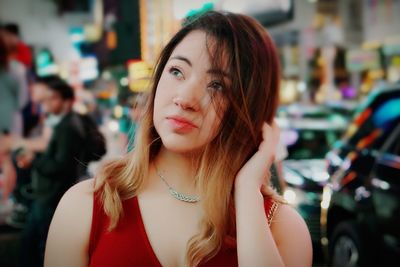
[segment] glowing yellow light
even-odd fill
[[[290,204],[294,204],[296,199],[296,194],[293,190],[289,189],[285,190],[285,191],[283,195],[284,199]]]
[[[122,117],[123,113],[123,108],[120,106],[116,106],[114,109],[114,116],[119,119],[120,118]]]

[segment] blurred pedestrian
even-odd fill
[[[25,65],[26,69],[28,69],[29,70],[32,66],[32,53],[30,49],[22,40],[20,36],[20,32],[19,27],[17,24],[13,23],[9,23],[9,24],[4,25],[4,31],[6,35],[7,45],[10,47],[11,51],[11,58],[12,58],[20,62]]]
[[[23,133],[23,121],[22,112],[24,107],[28,104],[29,98],[29,93],[27,75],[27,68],[20,62],[16,59],[13,53],[14,49],[13,38],[9,33],[6,26],[0,26],[0,33],[6,46],[7,68],[9,74],[13,76],[13,79],[17,81],[18,91],[18,109],[14,112],[12,117],[13,123],[13,128],[12,132],[15,134],[22,135]]]
[[[84,139],[74,120],[78,117],[72,110],[74,98],[74,92],[72,88],[62,80],[58,78],[46,84],[47,92],[44,101],[48,111],[52,116],[54,125],[51,137],[48,145],[43,154],[36,156],[30,149],[25,149],[20,152],[17,159],[18,166],[21,168],[32,166],[32,192],[34,199],[27,222],[22,235],[22,251],[23,257],[21,257],[22,266],[43,266],[43,260],[46,237],[49,225],[57,204],[62,196],[73,184],[77,182],[80,160]]]
[[[6,153],[9,157],[9,164],[12,164],[6,168],[8,175],[4,175],[4,179],[3,196],[5,198],[9,197],[12,192],[13,212],[7,217],[6,222],[10,225],[17,228],[23,228],[26,218],[27,211],[31,201],[30,195],[26,194],[27,190],[31,185],[31,168],[19,168],[16,163],[16,158],[18,154],[24,151],[31,151],[38,155],[45,151],[51,138],[53,128],[55,123],[51,114],[47,114],[45,104],[43,103],[49,91],[47,85],[61,80],[56,76],[46,76],[48,77],[38,78],[32,85],[33,90],[32,99],[38,108],[40,118],[35,128],[30,131],[29,136],[25,138],[15,134],[10,134],[6,136],[0,137],[0,153]]]
[[[58,115],[47,111],[52,107],[47,105],[52,102],[46,100],[51,92],[49,88],[52,84],[60,83],[60,77],[54,75],[42,77],[37,78],[32,86],[33,90],[33,97],[35,104],[37,104],[40,111],[40,119],[34,130],[32,130],[29,136],[25,138],[17,135],[10,135],[6,141],[0,142],[1,146],[1,150],[14,150],[19,149],[28,150],[37,153],[45,152],[51,137],[53,128],[59,121]]]
[[[13,132],[15,128],[14,117],[15,113],[17,113],[19,108],[20,90],[17,78],[13,75],[10,69],[10,60],[8,50],[3,36],[0,31],[0,115],[0,128],[1,134],[9,133]]]
[[[266,30],[254,19],[247,16],[229,13],[209,12],[189,23],[176,34],[163,50],[157,65],[148,105],[137,133],[134,151],[105,165],[94,180],[85,181],[69,190],[61,201],[53,219],[47,243],[45,266],[282,266],[311,266],[312,251],[310,237],[307,227],[298,213],[283,201],[269,185],[269,172],[280,133],[273,120],[278,102],[279,78],[279,67],[276,50]]]
[[[20,90],[18,81],[14,75],[10,72],[10,63],[8,49],[5,42],[3,33],[0,30],[0,140],[9,137],[7,136],[16,131],[16,124],[15,117],[18,112],[19,108]],[[0,148],[0,169],[2,172],[0,179],[0,184],[1,194],[0,205],[5,205],[9,198],[9,195],[15,183],[15,173],[10,156],[7,152]]]

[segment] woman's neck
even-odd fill
[[[181,154],[172,152],[162,147],[159,152],[154,161],[152,168],[155,168],[155,172],[156,176],[162,175],[169,185],[178,191],[182,191],[187,194],[193,194],[197,192],[195,186],[196,162],[196,157],[185,154]]]

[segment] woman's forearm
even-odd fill
[[[236,224],[237,230],[237,249],[239,266],[250,266],[254,267],[263,266],[273,266],[275,267],[284,266],[283,262],[276,245],[269,227],[264,207],[264,200],[261,191],[247,186],[235,189]]]

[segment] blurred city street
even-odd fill
[[[0,0],[0,267],[29,266],[24,256],[42,257],[49,224],[56,206],[64,193],[76,183],[94,177],[103,164],[113,159],[121,159],[136,147],[134,141],[147,106],[152,85],[156,63],[162,50],[180,29],[208,12],[225,11],[245,14],[257,20],[273,39],[280,64],[279,104],[274,118],[281,130],[278,148],[271,170],[273,187],[287,204],[292,206],[303,218],[310,234],[314,253],[313,267],[334,267],[398,266],[400,255],[400,18],[400,0],[198,0]],[[174,66],[169,72],[184,80],[184,72]],[[38,243],[38,250],[28,250],[29,242]],[[157,171],[170,193],[174,190]],[[38,234],[26,235],[27,229]],[[149,131],[157,131],[154,125]],[[248,51],[250,59],[253,51]]]

